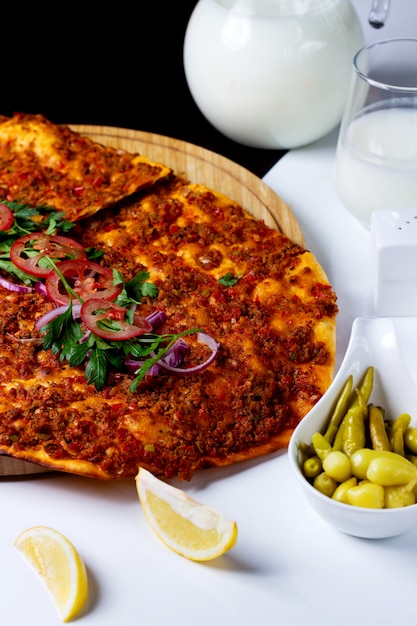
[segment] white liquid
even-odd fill
[[[279,0],[269,2],[242,0],[239,4],[227,0],[199,0],[187,28],[184,46],[184,68],[190,91],[203,114],[223,134],[243,144],[266,148],[291,148],[314,141],[334,128],[341,119],[350,78],[353,55],[362,45],[362,32],[357,16],[348,0]],[[228,5],[238,4],[240,8],[234,11],[228,10]],[[309,11],[304,15],[293,15],[296,10]]]
[[[339,141],[336,162],[336,177],[338,193],[344,205],[362,224],[369,228],[372,211],[378,209],[417,207],[417,109],[403,109],[400,108],[374,111],[353,121],[347,130],[344,141]]]

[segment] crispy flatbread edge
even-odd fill
[[[24,452],[13,453],[13,457],[9,454],[7,448],[0,446],[0,451],[4,458],[8,457],[12,460],[18,460],[26,462],[42,467],[47,471],[55,471],[67,473],[84,477],[106,480],[117,480],[117,477],[109,475],[94,464],[87,461],[73,459],[56,460],[48,456],[42,451],[36,454],[32,454]],[[233,454],[229,454],[225,457],[202,457],[195,471],[219,467],[225,467],[251,460],[286,449],[293,431],[292,429],[286,429],[267,442],[244,451],[240,451]],[[155,468],[149,464],[141,464],[137,467],[143,467],[149,471],[157,475]],[[124,476],[120,479],[129,479],[129,477]]]

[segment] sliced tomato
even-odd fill
[[[10,259],[18,268],[31,275],[39,277],[46,277],[51,271],[51,266],[46,260],[46,256],[57,262],[63,261],[66,259],[78,259],[87,258],[85,249],[79,243],[72,239],[63,236],[55,235],[48,235],[42,232],[35,232],[18,238],[12,245],[10,251]]]
[[[13,224],[14,220],[14,216],[11,210],[6,204],[0,203],[0,231],[6,231],[10,229]]]
[[[86,327],[99,337],[110,340],[127,340],[152,331],[152,325],[144,318],[135,317],[135,324],[131,324],[126,321],[126,317],[128,309],[108,300],[97,298],[91,298],[82,305],[80,313],[82,320]]]
[[[100,265],[85,258],[81,259],[62,261],[57,266],[61,275],[73,290],[84,301],[91,298],[107,300],[114,300],[123,288],[122,284],[117,285],[113,284],[113,275],[112,271]],[[70,297],[60,276],[55,270],[50,270],[45,281],[46,290],[50,298],[58,304],[69,304]]]

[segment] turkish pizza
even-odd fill
[[[265,225],[230,198],[201,184],[190,182],[164,165],[99,146],[69,130],[37,117],[20,117],[0,123],[0,189],[4,192],[0,202],[0,453],[48,468],[103,479],[133,477],[141,466],[162,477],[189,480],[198,469],[232,464],[285,448],[296,425],[322,396],[332,379],[335,356],[336,297],[314,255],[283,234]],[[47,149],[38,149],[33,134],[39,123],[51,132]],[[18,177],[33,161],[41,180],[39,186]],[[86,192],[85,204],[72,203],[74,182]],[[109,195],[90,179],[99,170],[108,183]],[[47,160],[59,148],[63,166]],[[22,128],[28,122],[27,138]]]
[[[65,212],[68,219],[74,221],[92,214],[105,206],[110,205],[153,183],[169,174],[170,168],[162,164],[155,163],[141,155],[132,155],[107,146],[102,146],[62,125],[55,125],[41,115],[17,114],[11,118],[0,117],[0,198],[15,200],[33,206],[46,204]]]

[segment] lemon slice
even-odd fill
[[[19,535],[14,544],[27,560],[35,569],[45,584],[53,598],[63,623],[69,621],[77,615],[83,608],[88,596],[88,580],[85,566],[77,551],[69,540],[60,533],[52,528],[41,526],[36,526],[25,530]]]
[[[161,541],[176,553],[195,561],[205,561],[221,556],[233,547],[237,540],[238,531],[236,522],[227,520],[218,512],[192,499],[181,490],[160,480],[142,467],[136,477],[137,492],[145,515],[151,527]]]

